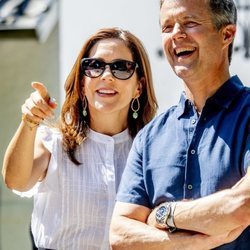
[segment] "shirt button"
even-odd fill
[[[188,190],[192,190],[193,188],[194,187],[190,184],[187,186]]]
[[[191,150],[191,153],[192,155],[195,154],[196,151],[194,150],[195,149]]]
[[[196,120],[194,119],[192,119],[191,123],[194,124],[196,123]]]

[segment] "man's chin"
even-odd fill
[[[189,77],[191,73],[192,73],[190,69],[184,66],[178,66],[180,65],[176,66],[173,68],[173,69],[175,73],[179,78],[184,79],[187,77]]]

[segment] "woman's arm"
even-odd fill
[[[53,110],[57,104],[49,102],[49,95],[45,86],[39,83],[33,83],[32,86],[36,89],[26,101],[22,108],[23,118],[5,153],[4,158],[2,172],[5,183],[10,189],[14,189],[20,191],[25,191],[31,188],[39,179],[44,178],[50,159],[50,153],[43,145],[41,139],[37,134],[37,125],[44,119],[53,115]]]
[[[40,138],[36,137],[36,129],[30,130],[22,121],[10,143],[8,147],[4,156],[3,167],[2,172],[4,180],[8,188],[17,190],[18,191],[25,191],[30,189],[39,179],[43,177],[47,169],[50,157],[50,153],[48,151],[42,144]]]

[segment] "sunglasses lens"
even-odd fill
[[[135,71],[136,63],[124,60],[120,60],[113,62],[111,65],[111,69],[114,76],[119,79],[124,80],[128,79],[129,78],[133,75],[134,71]]]
[[[94,78],[96,78],[102,75],[105,70],[106,65],[109,65],[112,73],[114,77],[121,80],[125,80],[130,78],[133,74],[137,65],[135,62],[133,62],[125,60],[117,60],[111,63],[106,63],[103,61],[98,59],[90,58],[83,58],[81,62],[81,68],[84,74],[89,77]]]
[[[86,76],[93,78],[99,77],[103,72],[105,68],[105,63],[101,61],[94,59],[83,59],[81,63],[81,66],[83,71]]]

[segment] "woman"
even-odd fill
[[[152,119],[156,112],[157,104],[153,88],[151,71],[147,54],[140,41],[129,32],[116,28],[100,29],[86,41],[66,81],[65,87],[66,95],[65,101],[62,107],[59,125],[57,129],[46,126],[37,127],[42,121],[52,117],[56,104],[50,97],[45,86],[40,83],[31,83],[35,90],[22,107],[22,121],[4,156],[3,174],[6,185],[11,189],[23,192],[32,189],[34,196],[34,206],[32,216],[32,230],[37,248],[54,249],[109,249],[108,236],[110,222],[116,193],[132,141],[139,130]]]

